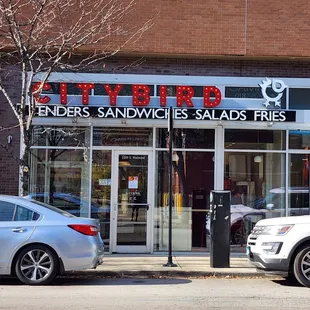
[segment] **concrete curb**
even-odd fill
[[[226,271],[220,272],[222,271],[130,271],[126,270],[114,271],[90,270],[84,271],[77,271],[66,273],[66,275],[79,276],[83,276],[97,278],[126,278],[133,277],[156,278],[160,278],[164,277],[169,278],[212,278],[210,277],[217,278],[281,278],[281,276],[273,275],[260,272],[241,272],[231,271],[233,272]]]

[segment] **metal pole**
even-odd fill
[[[169,129],[169,181],[168,185],[169,205],[169,222],[168,243],[168,260],[167,264],[162,265],[168,267],[176,267],[177,265],[173,263],[172,258],[172,206],[173,202],[172,197],[173,192],[172,187],[173,166],[172,163],[173,156],[172,152],[173,138],[173,111],[171,106],[169,110],[168,131]]]

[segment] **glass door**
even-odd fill
[[[152,161],[150,152],[130,152],[116,151],[114,154],[114,183],[113,190],[113,204],[112,227],[113,231],[112,252],[123,253],[146,253],[151,252],[150,228],[152,205],[151,201],[153,196],[151,182],[151,165]]]

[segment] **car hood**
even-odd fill
[[[281,225],[300,224],[310,224],[310,215],[305,215],[303,216],[295,216],[283,217],[273,218],[261,220],[256,224],[262,226],[273,225]]]

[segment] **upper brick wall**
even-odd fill
[[[262,57],[274,58],[281,57],[287,58],[294,57],[310,57],[310,45],[308,37],[310,30],[310,1],[298,0],[265,1],[245,0],[197,0],[193,1],[183,0],[134,0],[134,7],[122,17],[115,15],[110,16],[102,32],[105,37],[101,42],[95,45],[82,47],[86,51],[97,49],[114,51],[120,48],[124,53],[133,55],[166,56],[176,57],[181,56],[185,58],[198,57],[232,56],[253,58]],[[63,15],[56,9],[55,13],[57,18],[52,23],[46,23],[36,32],[37,36],[32,38],[32,44],[40,44],[47,38],[56,43],[62,42],[62,38],[55,39],[64,31],[81,16],[82,8],[72,0],[62,0],[66,9],[61,11]],[[21,15],[31,18],[32,6],[20,6]],[[126,6],[132,0],[102,0],[116,5],[120,2]],[[154,25],[139,36],[140,31],[150,21]],[[82,16],[82,21],[89,20],[90,16]],[[112,31],[117,29],[117,35]],[[46,9],[52,10],[53,6]],[[89,29],[88,25],[83,29]]]
[[[221,0],[217,1],[205,0],[188,1],[184,0],[140,0],[136,5],[136,9],[127,17],[131,22],[142,23],[155,16],[153,27],[143,34],[142,38],[137,42],[124,47],[126,52],[133,52],[157,54],[187,55],[203,57],[207,56],[226,55],[256,57],[277,57],[310,57],[310,44],[309,40],[310,26],[310,1],[298,0],[266,1],[242,0]]]
[[[16,117],[4,96],[0,93],[0,172],[1,170],[0,179],[0,194],[9,194],[18,195],[18,164],[20,144],[20,132],[18,122]],[[18,102],[21,82],[21,74],[11,66],[5,73],[2,71],[2,80],[5,85],[8,92],[12,97],[15,103]],[[8,143],[8,136],[12,137],[11,143]]]
[[[260,1],[248,0],[247,37],[246,47],[247,55],[264,56],[310,56],[310,44],[309,40],[310,24],[310,1],[299,0],[265,1]]]

